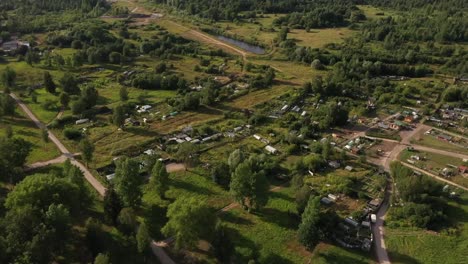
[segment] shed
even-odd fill
[[[326,197],[322,197],[324,198],[321,198],[320,202],[326,205],[329,205],[333,203],[333,201]]]
[[[337,196],[332,194],[328,194],[327,197],[333,201],[335,201],[339,198]]]
[[[85,124],[83,123],[88,123],[89,121],[89,119],[85,118],[87,119],[80,119],[75,122],[76,125]]]
[[[106,179],[109,181],[113,180],[115,177],[115,173],[111,173],[113,174],[106,175]]]
[[[269,145],[268,145],[264,148],[271,154],[275,154],[277,153],[277,149]]]
[[[258,140],[261,140],[261,137],[258,135],[254,134],[253,137]]]
[[[340,167],[340,163],[337,161],[330,161],[328,164],[329,166],[335,169],[338,169]]]
[[[344,219],[345,223],[354,227],[358,227],[359,225],[359,223],[355,221],[355,220],[350,217],[348,217]]]
[[[345,167],[345,170],[350,171],[354,170],[353,169],[353,167],[348,165],[348,166]]]

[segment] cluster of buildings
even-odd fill
[[[357,218],[350,216],[343,219],[338,225],[334,232],[333,236],[337,243],[346,248],[357,249],[361,249],[365,251],[370,251],[373,241],[373,237],[371,229],[371,225],[376,223],[377,218],[375,213],[379,208],[381,204],[381,200],[377,198],[369,201],[363,210],[362,216]],[[326,196],[321,198],[321,203],[325,206],[331,206],[335,203],[339,202],[340,195],[329,194]]]

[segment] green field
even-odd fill
[[[24,112],[23,114],[18,108],[16,117],[3,117],[0,122],[0,136],[4,136],[6,131],[6,126],[10,126],[12,128],[13,134],[16,137],[22,138],[32,144],[32,150],[30,154],[27,159],[27,164],[30,164],[41,161],[46,161],[57,157],[61,154],[54,144],[50,141],[46,143],[42,140],[42,132],[34,123],[24,116]]]
[[[424,146],[431,147],[437,149],[442,149],[448,151],[459,153],[463,154],[468,155],[468,149],[466,148],[461,147],[445,141],[437,139],[437,138],[431,135],[422,135],[420,138],[411,140],[411,143]]]
[[[453,264],[466,263],[467,258],[468,238],[468,195],[465,193],[458,202],[452,200],[449,204],[448,222],[452,223],[453,227],[439,232],[430,232],[423,230],[413,230],[385,228],[386,238],[385,242],[388,249],[390,258],[392,263],[411,264],[415,263],[434,264],[442,263]]]

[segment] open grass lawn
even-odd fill
[[[440,140],[435,137],[431,135],[422,135],[418,138],[412,138],[411,143],[424,146],[431,147],[437,149],[443,149],[443,150],[455,152],[460,153],[467,155],[468,155],[468,149],[453,144],[442,140]]]
[[[262,263],[307,263],[307,261],[312,255],[297,241],[297,228],[299,223],[298,219],[294,215],[296,209],[294,199],[294,194],[292,188],[286,188],[280,191],[270,193],[270,199],[266,207],[258,214],[250,214],[240,208],[236,208],[221,215],[220,218],[227,226],[237,248],[236,249],[239,255],[244,255],[247,261],[250,256],[258,256]]]
[[[31,164],[40,161],[46,161],[58,157],[60,154],[59,150],[56,147],[52,142],[43,143],[42,136],[42,132],[34,123],[24,116],[24,113],[17,109],[15,117],[3,117],[0,121],[0,136],[5,136],[6,126],[10,126],[13,131],[13,135],[16,137],[22,138],[32,144],[32,148],[31,152],[28,157],[26,163]]]
[[[37,101],[33,103],[32,97],[25,96],[21,98],[34,114],[40,121],[46,124],[50,123],[57,115],[60,109],[60,105],[59,103],[58,96],[46,92],[44,88],[34,90],[37,97]],[[48,101],[52,102],[52,109],[45,109],[43,104]]]
[[[161,200],[153,190],[149,186],[145,186],[143,199],[146,206],[151,206],[149,205],[167,206],[171,202],[180,197],[184,196],[197,197],[206,200],[207,205],[216,210],[218,210],[231,203],[232,200],[228,192],[213,182],[209,176],[204,174],[201,174],[199,170],[193,170],[189,169],[188,171],[175,172],[170,174],[170,188],[166,194],[167,200]]]
[[[236,251],[241,255],[248,255],[251,251],[251,254],[258,257],[261,263],[350,263],[373,263],[369,254],[358,251],[349,251],[333,245],[321,243],[317,246],[313,252],[309,251],[299,243],[297,236],[297,230],[299,223],[299,219],[294,215],[296,212],[296,206],[294,200],[294,191],[290,186],[277,192],[271,192],[270,199],[266,207],[258,214],[250,214],[240,208],[236,208],[221,215],[221,220],[226,223],[237,247]]]
[[[297,63],[293,64],[287,61],[275,60],[253,59],[249,61],[256,64],[269,65],[275,69],[277,77],[277,79],[292,82],[288,85],[301,85],[307,81],[311,81],[315,77],[320,75],[324,76],[327,75],[327,71],[319,71],[312,69],[309,65]],[[288,84],[287,82],[284,84]]]
[[[252,91],[245,95],[237,98],[231,101],[226,103],[227,106],[239,109],[252,109],[256,106],[269,101],[286,93],[290,92],[293,88],[291,86],[280,84],[282,85],[274,85],[273,87],[269,88]]]
[[[371,253],[367,253],[357,250],[353,250],[345,249],[341,247],[335,245],[321,242],[314,250],[310,263],[317,264],[372,264],[377,263],[371,255]]]
[[[392,263],[399,264],[399,263],[410,264],[414,263],[435,264],[441,263],[454,264],[467,263],[468,255],[468,194],[464,192],[459,202],[452,201],[449,203],[450,207],[448,214],[448,222],[452,224],[453,228],[439,232],[441,233],[430,232],[423,230],[413,230],[386,228],[386,243]]]
[[[322,48],[326,45],[330,43],[340,43],[342,42],[356,32],[348,28],[327,28],[325,29],[311,29],[309,33],[306,30],[294,29],[288,34],[288,39],[292,39],[296,40],[298,45],[301,46],[316,48]]]

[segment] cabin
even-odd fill
[[[466,166],[462,166],[464,165],[458,167],[458,169],[459,173],[464,174],[468,172],[468,167]]]
[[[265,151],[266,149],[269,153],[274,155],[275,154],[278,152],[277,149],[269,145],[268,144],[265,148]]]
[[[337,161],[330,161],[328,164],[329,166],[335,169],[338,169],[340,167],[340,163]]]
[[[80,119],[76,121],[75,124],[77,125],[84,124],[89,122],[89,119]]]
[[[326,197],[322,197],[324,198],[321,198],[320,202],[324,204],[325,205],[329,205],[333,203],[333,201]]]

